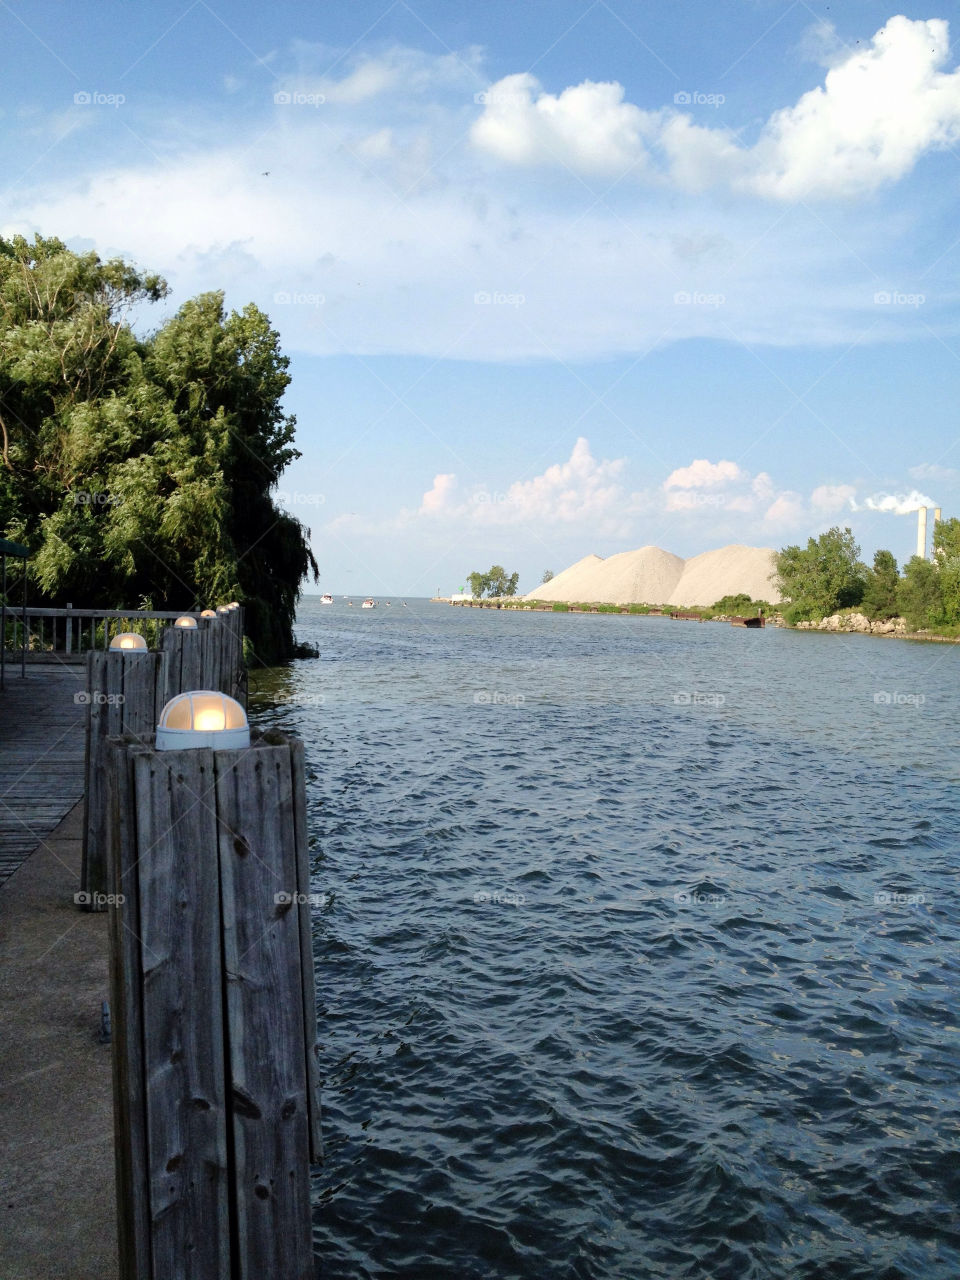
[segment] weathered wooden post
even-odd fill
[[[131,740],[114,740],[109,775],[114,818],[109,883],[118,904],[111,915],[111,966],[121,1280],[313,1280],[309,1163],[320,1159],[315,1000],[302,742],[267,734],[244,748],[156,750]]]
[[[164,629],[160,637],[160,650],[168,655],[166,690],[164,703],[177,694],[188,690],[204,688],[203,677],[203,653],[205,645],[205,632],[198,621],[198,626],[187,628],[175,625]]]
[[[107,888],[107,868],[110,817],[105,786],[108,762],[107,743],[110,737],[124,735],[152,744],[160,708],[164,705],[167,683],[167,656],[152,650],[113,650],[88,652],[86,689],[74,697],[88,704],[85,763],[84,816],[80,891],[77,902],[90,910],[104,910]]]

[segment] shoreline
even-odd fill
[[[559,615],[584,614],[641,617],[659,617],[675,620],[673,614],[688,614],[700,611],[698,606],[688,611],[673,607],[663,607],[581,602],[574,603],[554,602],[565,607],[555,608],[553,603],[543,603],[506,598],[459,600],[443,597],[432,597],[429,603],[443,603],[451,607],[487,609],[515,612],[545,612]],[[799,624],[787,624],[780,613],[766,615],[767,626],[782,630],[827,635],[862,635],[880,639],[894,639],[925,643],[960,644],[960,636],[949,636],[934,632],[901,630],[874,631],[865,627],[846,626],[822,627],[819,623]],[[700,622],[731,623],[730,615],[702,616]],[[708,615],[710,610],[703,608],[703,614]]]

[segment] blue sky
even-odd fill
[[[139,323],[151,326],[192,293],[222,287],[232,307],[253,299],[269,313],[293,362],[288,406],[297,416],[301,458],[284,477],[280,500],[311,527],[324,587],[337,592],[419,595],[459,587],[469,570],[500,561],[531,589],[546,569],[652,542],[685,557],[728,542],[779,546],[849,522],[868,557],[882,545],[904,560],[916,543],[911,508],[926,502],[960,514],[960,227],[960,60],[949,8],[747,0],[725,4],[567,3],[206,4],[4,3],[0,7],[4,57],[1,231],[58,235],[74,247],[124,255],[167,276],[174,295]]]

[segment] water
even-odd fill
[[[467,611],[420,601],[367,611],[304,602],[297,635],[318,643],[322,657],[253,679],[258,717],[304,735],[316,890],[315,937],[324,1085],[326,1163],[315,1179],[315,1238],[326,1278],[653,1278],[955,1279],[960,1273],[958,763],[958,647],[640,618]]]

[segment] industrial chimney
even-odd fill
[[[918,509],[918,522],[917,543],[916,556],[922,559],[926,559],[927,507],[922,507]]]

